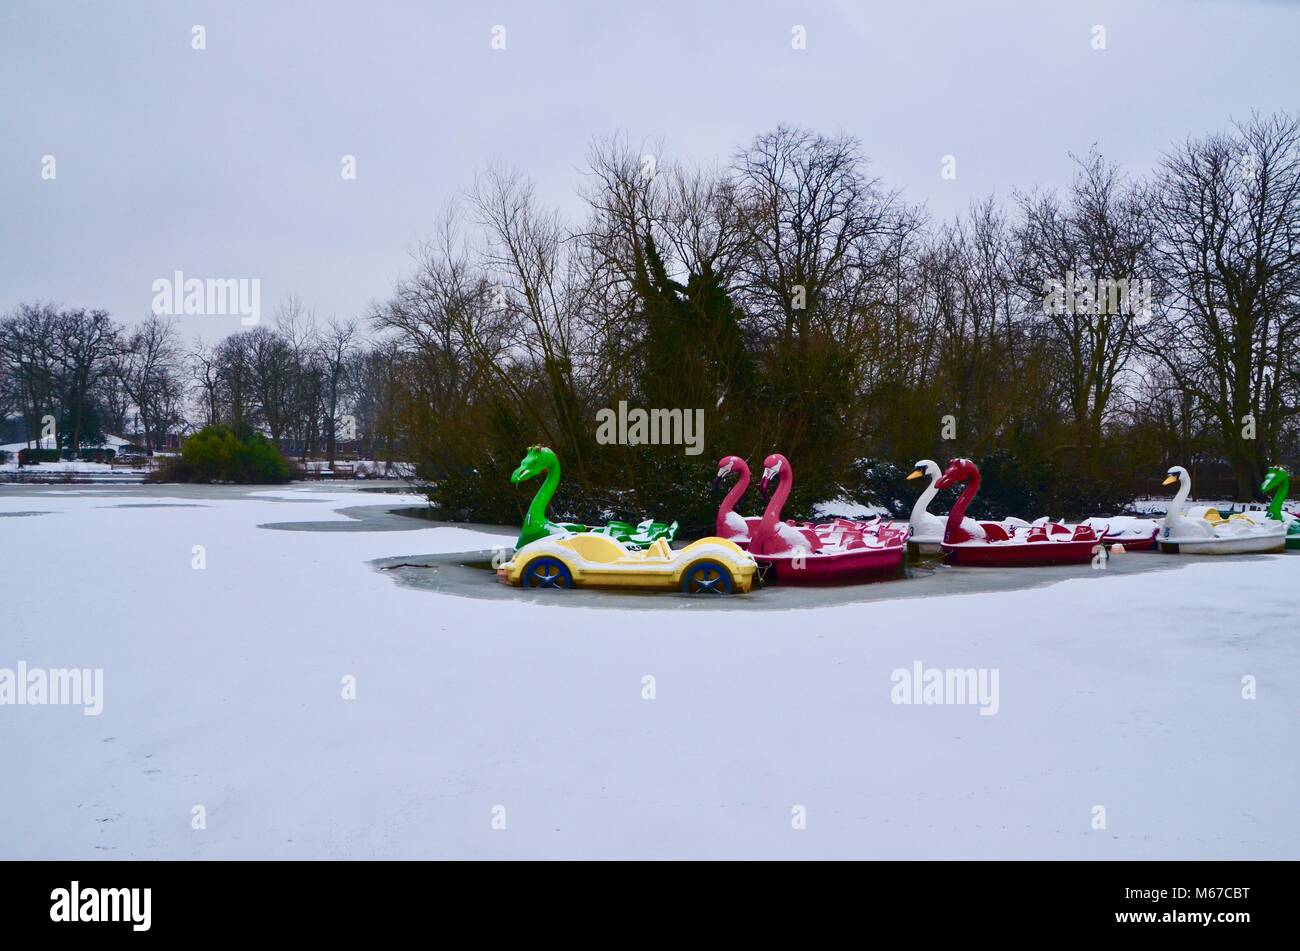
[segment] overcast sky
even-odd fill
[[[1070,154],[1093,144],[1134,172],[1144,172],[1176,139],[1220,129],[1251,110],[1300,109],[1300,3],[1287,0],[858,0],[854,2],[474,2],[36,2],[0,0],[0,314],[35,298],[109,310],[123,322],[148,314],[154,280],[164,276],[260,278],[264,313],[287,294],[298,294],[319,316],[360,314],[410,270],[409,250],[433,231],[437,213],[490,160],[525,170],[547,201],[569,207],[590,139],[623,131],[634,143],[663,141],[666,158],[726,159],[739,144],[781,122],[856,135],[885,183],[947,217],[982,195],[1069,181]],[[181,324],[185,337],[240,330],[238,317],[190,317]],[[957,179],[940,178],[942,158],[956,156]],[[356,180],[341,178],[341,159],[356,155]],[[794,25],[806,28],[806,50],[790,46]],[[206,50],[191,49],[195,24],[206,29]],[[505,26],[506,50],[491,49],[495,25]],[[46,155],[55,156],[55,179],[41,178]],[[1094,50],[1094,27],[1105,27],[1105,50]]]

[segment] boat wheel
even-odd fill
[[[523,588],[554,588],[567,589],[573,587],[572,577],[568,568],[560,560],[550,557],[542,557],[530,562],[522,577]]]
[[[687,593],[694,594],[708,593],[713,594],[730,594],[732,590],[732,580],[729,571],[719,563],[712,561],[701,561],[690,566],[683,575],[682,590]]]

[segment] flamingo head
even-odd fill
[[[914,465],[914,471],[909,474],[906,478],[910,480],[927,476],[933,481],[937,480],[942,475],[942,471],[934,461],[927,459],[917,461]]]
[[[1167,470],[1167,478],[1163,481],[1162,485],[1170,485],[1176,482],[1180,482],[1184,479],[1190,479],[1187,470],[1181,466],[1173,466]]]
[[[947,468],[935,482],[935,488],[942,489],[969,482],[979,476],[979,471],[974,462],[968,459],[961,458],[950,460]]]
[[[744,460],[737,456],[733,455],[728,455],[720,459],[718,463],[718,470],[715,478],[713,481],[713,487],[715,490],[719,488],[722,481],[727,475],[744,471],[746,467]]]
[[[788,460],[781,454],[775,453],[764,458],[764,470],[760,486],[760,491],[763,496],[767,495],[771,483],[781,477],[783,473],[788,473],[790,468]]]
[[[550,448],[539,445],[534,445],[529,448],[527,453],[511,476],[512,485],[540,476],[557,463],[557,458]]]

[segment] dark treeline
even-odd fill
[[[350,435],[354,451],[363,457],[390,459],[395,437],[391,424],[392,364],[398,358],[392,343],[370,344],[361,338],[356,320],[317,323],[296,299],[281,306],[271,326],[257,326],[210,343],[182,344],[174,321],[153,315],[129,329],[116,324],[106,312],[60,308],[51,304],[22,305],[0,321],[0,419],[15,419],[18,440],[34,441],[52,426],[60,447],[68,451],[100,443],[107,434],[136,437],[147,452],[166,447],[177,438],[214,422],[260,430],[285,452],[318,456],[333,462],[339,438]]]
[[[374,321],[399,347],[398,426],[436,501],[472,517],[514,518],[521,500],[507,478],[529,441],[549,442],[566,465],[560,505],[579,517],[645,512],[708,525],[714,503],[706,488],[719,455],[737,452],[757,468],[768,451],[781,450],[797,469],[795,508],[844,493],[884,501],[897,487],[881,461],[906,466],[919,457],[981,459],[1059,516],[1117,504],[1152,485],[1171,462],[1221,469],[1233,481],[1209,487],[1255,498],[1266,465],[1296,458],[1298,395],[1296,326],[1300,319],[1300,123],[1277,114],[1179,144],[1145,177],[1131,177],[1096,151],[1076,158],[1075,179],[1063,192],[1032,190],[977,203],[956,221],[939,224],[873,176],[856,140],[782,127],[758,136],[718,168],[658,164],[618,139],[596,144],[588,155],[581,220],[570,222],[542,205],[523,176],[494,167],[475,183]],[[704,410],[704,453],[692,458],[679,446],[600,445],[596,414],[619,404]]]
[[[1296,463],[1300,405],[1300,119],[1260,115],[1172,147],[1155,169],[1130,174],[1096,150],[1075,158],[1074,180],[1062,191],[1030,189],[977,202],[955,221],[937,221],[874,176],[857,140],[784,127],[762,134],[713,167],[668,163],[615,138],[592,145],[580,187],[581,211],[570,219],[543,205],[522,173],[491,167],[450,207],[410,273],[367,318],[365,336],[354,322],[317,327],[296,301],[283,306],[275,321],[206,346],[181,347],[167,323],[151,318],[128,335],[100,313],[25,306],[0,323],[0,412],[23,417],[30,432],[51,412],[69,440],[135,420],[148,437],[214,421],[257,426],[281,446],[330,455],[343,413],[354,418],[367,455],[412,461],[432,500],[452,516],[513,521],[528,498],[508,478],[529,443],[548,442],[565,464],[560,514],[580,518],[653,514],[707,527],[716,501],[708,489],[718,456],[736,452],[758,469],[767,452],[782,451],[797,469],[793,516],[816,501],[840,496],[889,503],[901,492],[896,470],[921,457],[971,456],[985,464],[990,500],[997,479],[1035,509],[1013,514],[1091,515],[1151,488],[1173,462],[1222,479],[1200,488],[1252,499],[1269,463]],[[607,445],[598,438],[599,413],[620,405],[704,413],[701,454],[680,445]]]

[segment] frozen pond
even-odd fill
[[[434,523],[393,513],[423,502],[390,483],[314,483],[275,487],[121,486],[0,486],[0,669],[100,670],[103,708],[94,716],[73,705],[0,705],[0,749],[9,779],[0,787],[0,856],[15,858],[643,857],[648,858],[1300,858],[1300,824],[1295,815],[1300,683],[1300,554],[1198,559],[1131,553],[1106,567],[987,570],[918,566],[909,579],[831,589],[769,588],[729,599],[590,591],[525,592],[500,586],[482,564],[513,529]],[[970,671],[993,693],[904,704],[897,689],[912,673]]]
[[[1085,566],[1051,566],[1027,569],[950,567],[935,557],[907,565],[905,577],[860,584],[817,586],[771,586],[728,597],[699,597],[683,593],[585,588],[564,591],[526,590],[497,583],[490,564],[495,552],[490,549],[471,553],[437,554],[379,559],[372,563],[400,584],[422,590],[457,596],[495,600],[524,600],[564,607],[607,607],[645,609],[714,610],[788,610],[899,599],[1000,592],[1034,588],[1083,577],[1119,577],[1183,567],[1188,561],[1177,556],[1143,553],[1113,557],[1102,571]],[[513,533],[502,542],[508,551],[514,540]]]

